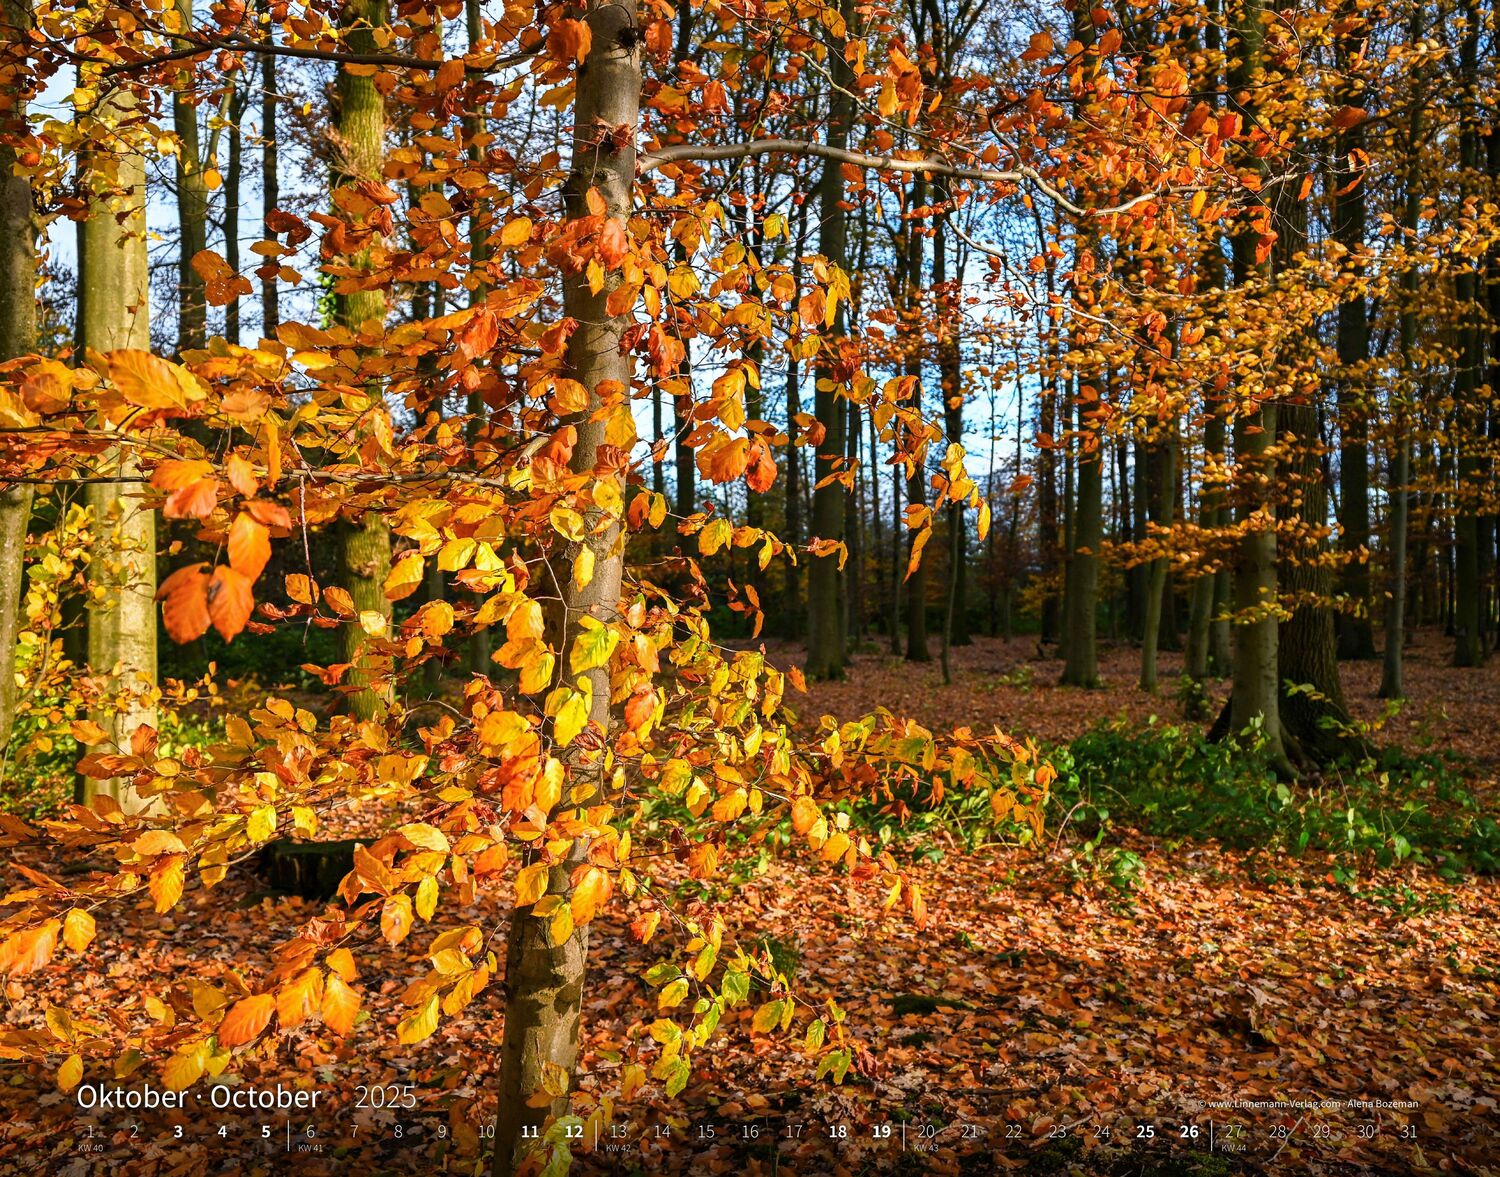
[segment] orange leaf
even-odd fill
[[[548,54],[559,61],[575,61],[582,62],[587,56],[591,47],[591,31],[588,25],[581,21],[573,19],[563,19],[555,23],[548,37]]]
[[[44,966],[50,961],[56,950],[60,921],[53,919],[37,927],[23,930],[14,934],[0,946],[0,968],[12,976],[26,975]]]
[[[276,1004],[279,1023],[284,1030],[298,1027],[320,1009],[324,995],[324,982],[321,970],[314,968],[307,968],[278,989],[276,996]]]
[[[219,1025],[217,1032],[220,1046],[232,1048],[251,1042],[265,1029],[276,1007],[276,1000],[272,994],[261,994],[245,998],[235,1004]]]
[[[206,632],[210,624],[207,593],[209,578],[206,564],[201,562],[181,568],[170,574],[158,589],[157,598],[162,601],[163,623],[170,638],[180,644],[195,640]]]
[[[1022,53],[1021,60],[1029,62],[1039,60],[1049,55],[1054,49],[1053,39],[1050,32],[1044,30],[1032,35],[1027,50]]]
[[[163,517],[175,519],[192,518],[207,518],[216,507],[219,485],[216,478],[203,478],[171,492],[162,508]]]
[[[750,458],[745,472],[746,482],[751,491],[762,494],[767,492],[774,483],[777,475],[777,467],[769,445],[763,437],[757,437],[751,442]]]
[[[383,937],[392,945],[399,944],[408,934],[413,924],[412,905],[410,896],[403,894],[388,898],[383,907],[380,924]]]
[[[225,473],[230,484],[236,492],[246,498],[251,498],[257,493],[259,486],[252,464],[240,455],[231,455],[225,464]]]
[[[321,1012],[322,1020],[332,1032],[345,1037],[352,1031],[361,1003],[361,995],[336,973],[329,973],[324,984]]]
[[[228,554],[233,569],[252,582],[259,576],[270,556],[269,533],[267,528],[253,519],[247,512],[242,511],[237,514],[228,536]]]
[[[226,642],[232,640],[244,627],[250,616],[253,605],[253,597],[250,581],[235,569],[221,565],[214,569],[212,580],[207,589],[208,612],[213,625]]]

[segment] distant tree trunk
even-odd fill
[[[178,266],[178,325],[177,348],[179,353],[204,348],[207,339],[205,281],[192,264],[193,258],[207,247],[209,192],[200,141],[197,106],[186,99],[192,87],[174,89],[172,102],[173,125],[180,144],[175,158],[176,204],[179,235]],[[193,26],[193,0],[174,0],[185,29]]]
[[[1149,457],[1150,465],[1148,507],[1150,521],[1163,529],[1172,527],[1176,484],[1176,420],[1160,425],[1161,435],[1150,446]],[[1157,653],[1162,627],[1162,617],[1168,586],[1169,559],[1164,555],[1150,561],[1147,569],[1140,686],[1142,690],[1155,693],[1158,683]]]
[[[262,233],[266,240],[275,241],[278,237],[269,222],[279,200],[279,156],[277,118],[277,88],[276,55],[269,52],[262,57],[261,104],[261,123]],[[261,336],[273,340],[280,322],[278,260],[271,257],[258,271],[261,278]],[[274,40],[274,22],[267,26],[264,36],[269,43]]]
[[[800,336],[789,341],[785,386],[787,429],[785,496],[786,541],[796,555],[804,541],[803,510],[804,481],[803,446],[797,444],[802,432],[796,418],[803,412],[801,398]],[[781,623],[781,634],[790,641],[803,637],[805,612],[802,596],[801,565],[802,556],[798,553],[796,564],[789,557],[784,564],[785,578]],[[803,200],[798,207],[796,235],[791,269],[795,300],[800,299],[803,276],[802,257],[806,248],[809,201]]]
[[[842,678],[847,660],[847,648],[840,607],[838,554],[810,557],[809,577],[807,674],[820,679]],[[824,161],[819,189],[820,251],[830,264],[847,268],[847,229],[842,164],[835,160]],[[820,366],[815,401],[815,416],[825,432],[817,447],[813,480],[821,484],[844,456],[846,416],[831,373]],[[829,99],[828,145],[841,149],[847,147],[853,121],[852,72],[836,42],[830,55],[830,66],[835,89]],[[811,529],[816,538],[826,541],[844,540],[844,486],[836,481],[815,487]],[[827,343],[838,341],[845,333],[846,308],[840,301]],[[854,21],[854,0],[840,0],[840,11],[847,26]]]
[[[943,400],[946,441],[950,444],[963,444],[965,390],[963,386],[962,349],[962,318],[959,301],[964,279],[961,257],[953,291],[947,288],[948,221],[953,212],[945,211],[940,218],[934,249],[934,284],[941,292],[941,322],[938,351],[941,393]],[[947,620],[945,624],[945,644],[968,645],[972,642],[968,620],[968,538],[964,507],[960,503],[948,507],[948,524],[950,531],[950,552]]]
[[[1079,386],[1079,434],[1076,440],[1076,471],[1077,491],[1066,600],[1067,610],[1065,621],[1067,638],[1064,669],[1061,681],[1066,685],[1092,688],[1099,684],[1096,632],[1097,625],[1099,558],[1102,539],[1102,505],[1104,446],[1097,415],[1083,410],[1083,386]]]
[[[128,753],[135,730],[156,724],[157,630],[154,597],[156,589],[156,520],[139,482],[140,463],[130,444],[117,445],[105,453],[98,465],[100,473],[117,475],[122,481],[90,484],[85,497],[92,512],[95,539],[89,564],[88,657],[93,672],[110,677],[119,694],[92,716],[115,747]],[[94,173],[91,156],[80,160],[80,174],[91,187],[88,214],[78,225],[78,352],[150,348],[145,159],[137,152],[116,150],[107,171],[110,180]],[[91,78],[102,87],[96,115],[107,124],[116,126],[137,118],[137,99],[129,89],[109,90],[98,77]],[[83,782],[83,796],[108,793],[129,813],[148,807],[124,778]]]
[[[1227,668],[1227,651],[1220,651],[1221,657],[1216,663],[1214,647],[1215,630],[1228,628],[1216,619],[1216,611],[1223,603],[1217,600],[1218,570],[1202,573],[1191,586],[1189,631],[1185,659],[1185,671],[1195,682],[1202,683],[1212,674],[1222,674]],[[1225,525],[1221,486],[1212,485],[1212,478],[1222,475],[1226,435],[1224,407],[1218,399],[1211,399],[1206,406],[1204,430],[1204,471],[1199,491],[1199,523],[1205,533],[1212,535]]]
[[[1367,374],[1370,342],[1367,305],[1365,294],[1357,292],[1338,306],[1337,347],[1340,375],[1336,391],[1341,441],[1340,545],[1346,560],[1340,575],[1340,589],[1348,599],[1337,619],[1339,657],[1351,659],[1374,659],[1375,649],[1370,611],[1371,583],[1367,552],[1370,534]],[[1366,183],[1361,180],[1359,160],[1365,149],[1365,129],[1362,121],[1337,133],[1333,186],[1333,236],[1349,253],[1344,265],[1356,274],[1362,272],[1366,229]],[[1346,10],[1348,30],[1337,39],[1341,69],[1352,70],[1368,31],[1363,22]],[[1352,78],[1342,104],[1357,107],[1363,102],[1357,80]]]
[[[476,280],[469,292],[469,305],[479,305],[486,298],[489,287],[486,265],[489,257],[488,234],[488,202],[475,199],[468,218],[469,270]],[[492,668],[492,637],[489,627],[474,627],[470,632],[467,645],[467,669],[471,675],[487,676]],[[468,393],[465,406],[466,417],[465,436],[471,452],[476,450],[485,417],[486,407],[478,390]],[[463,122],[467,158],[477,163],[483,155],[479,140],[486,127],[481,113],[469,112]],[[465,0],[466,42],[471,49],[479,45],[483,35],[482,17],[480,0]]]
[[[1379,697],[1387,699],[1404,698],[1404,653],[1408,579],[1407,547],[1411,504],[1411,435],[1417,423],[1416,406],[1417,268],[1411,265],[1401,274],[1399,324],[1400,384],[1390,393],[1391,431],[1392,435],[1388,494],[1390,499],[1387,583],[1384,625],[1384,658]],[[1422,121],[1422,101],[1412,103],[1406,135],[1405,187],[1401,223],[1409,239],[1416,239],[1421,209],[1420,172]],[[1423,8],[1419,4],[1411,10],[1408,44],[1415,46],[1421,39]],[[1492,137],[1491,149],[1500,148],[1500,139]]]
[[[364,180],[380,182],[384,170],[385,105],[374,76],[341,66],[337,71],[338,119],[334,184],[340,186]],[[391,539],[387,521],[380,511],[367,510],[357,519],[340,518],[335,527],[341,584],[353,597],[356,613],[372,611],[391,618],[391,606],[383,587],[391,566]],[[376,684],[381,670],[368,650],[370,637],[357,619],[341,626],[342,656],[350,666],[346,681],[357,689],[348,697],[351,713],[362,720],[381,716],[391,700],[389,688]],[[375,30],[388,24],[385,0],[352,0],[343,11],[349,49],[356,53],[375,53],[381,48]],[[383,322],[387,309],[384,295],[378,288],[335,295],[335,320],[352,331],[369,322]],[[376,384],[367,393],[367,408],[383,412],[383,396]]]
[[[1454,628],[1455,635],[1454,666],[1479,667],[1487,654],[1483,597],[1479,485],[1483,468],[1478,451],[1485,433],[1485,413],[1478,396],[1480,368],[1483,362],[1482,310],[1475,267],[1460,262],[1454,285],[1458,306],[1473,308],[1462,315],[1458,330],[1460,351],[1455,375],[1454,398],[1458,420],[1457,496],[1458,500],[1455,534]],[[1462,174],[1470,177],[1479,166],[1478,75],[1479,5],[1472,0],[1463,4],[1466,30],[1459,54],[1465,97],[1461,119],[1459,165]]]
[[[243,140],[241,124],[248,106],[249,93],[243,84],[237,84],[229,103],[228,158],[225,178],[224,227],[225,259],[227,266],[238,275],[241,262],[239,235],[240,231],[239,213],[242,196],[243,166]],[[225,306],[225,339],[232,344],[241,343],[241,309],[240,296],[237,292]]]
[[[565,1111],[567,1094],[538,1099],[554,1066],[571,1077],[575,1069],[588,942],[588,925],[577,928],[560,944],[552,944],[548,921],[517,911],[508,930],[504,984],[506,1000],[501,1052],[494,1177],[511,1177],[524,1150],[523,1131]],[[637,126],[642,76],[635,0],[587,0],[586,17],[592,36],[589,54],[578,70],[571,172],[564,190],[566,213],[571,219],[587,215],[586,195],[593,189],[604,197],[609,216],[623,222],[631,213],[636,170],[634,140],[627,136],[615,151],[598,150],[596,126]],[[589,411],[577,416],[578,439],[570,466],[574,472],[587,477],[597,466],[608,428],[596,389],[605,381],[631,387],[633,359],[621,343],[633,317],[608,312],[607,300],[621,278],[613,271],[597,294],[591,292],[585,271],[564,276],[563,312],[581,325],[568,340],[566,370],[590,392]],[[569,577],[562,590],[565,620],[571,630],[586,615],[606,624],[617,614],[623,570],[617,527],[596,517],[589,520],[588,541],[596,556],[594,578],[582,589]],[[590,719],[609,739],[611,686],[607,666],[587,672],[592,686]],[[588,853],[588,839],[578,838],[568,856],[550,871],[548,893],[567,899],[572,887],[570,875]],[[600,755],[574,746],[569,750],[576,783],[585,781],[583,757]],[[576,806],[590,799],[575,792],[567,803]]]
[[[918,176],[910,185],[903,242],[905,251],[902,315],[904,322],[898,333],[903,345],[905,375],[912,379],[911,409],[921,419],[923,412],[922,374],[925,342],[920,303],[925,253],[916,213],[926,202],[926,183]],[[907,573],[915,547],[917,531],[909,530],[904,574],[908,604],[906,655],[908,661],[930,662],[927,620],[927,568],[925,560],[919,561],[915,569]],[[914,465],[905,483],[908,505],[923,508],[927,500],[926,441],[925,434],[918,442]]]
[[[37,263],[31,185],[28,176],[15,174],[15,149],[5,141],[13,135],[18,141],[28,135],[26,104],[18,89],[0,109],[0,362],[32,353],[36,345],[36,296]],[[0,757],[4,752],[13,728],[17,700],[15,660],[24,594],[25,540],[30,519],[33,494],[31,484],[0,485]],[[32,23],[30,0],[0,0],[0,41],[10,45],[22,44]]]

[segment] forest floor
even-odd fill
[[[1073,869],[1066,839],[1040,852],[940,841],[910,867],[929,897],[926,928],[882,912],[878,890],[820,866],[772,859],[738,889],[715,895],[741,943],[769,946],[807,1001],[838,1000],[857,1045],[858,1065],[841,1086],[815,1079],[799,1041],[750,1034],[755,999],[731,1013],[681,1096],[666,1101],[656,1084],[615,1108],[615,1132],[584,1140],[575,1171],[635,1173],[1067,1173],[1152,1174],[1500,1172],[1500,887],[1491,876],[1446,881],[1417,866],[1383,873],[1411,899],[1397,907],[1332,883],[1326,863],[1234,853],[1213,844],[1169,844],[1124,832],[1143,864],[1135,890],[1124,895]],[[0,1173],[117,1174],[474,1173],[489,1118],[504,1005],[498,984],[420,1046],[394,1045],[402,988],[426,971],[420,930],[397,952],[369,953],[361,982],[370,1016],[345,1043],[310,1026],[276,1048],[253,1048],[235,1062],[248,1086],[309,1085],[321,1093],[316,1113],[83,1113],[42,1074],[7,1065]],[[253,874],[238,871],[213,891],[194,890],[166,917],[143,905],[102,920],[87,970],[68,959],[9,991],[11,1026],[36,1026],[52,1004],[136,1028],[174,1015],[146,1001],[139,979],[172,970],[210,980],[242,962],[260,962],[319,905],[266,894]],[[938,665],[913,667],[880,653],[861,654],[846,682],[813,685],[803,712],[851,715],[878,702],[938,728],[963,723],[1056,742],[1112,716],[1174,716],[1175,655],[1164,655],[1167,698],[1138,693],[1134,650],[1107,649],[1101,691],[1056,689],[1057,662],[1036,660],[1034,640],[982,641],[955,651],[955,683],[944,687]],[[1412,700],[1379,737],[1472,757],[1476,792],[1493,797],[1500,713],[1500,666],[1455,672],[1437,636],[1422,635],[1407,663]],[[588,1099],[619,1094],[619,1050],[657,1017],[654,993],[639,977],[669,947],[635,944],[620,906],[593,922],[580,1081]],[[1378,665],[1344,666],[1348,702],[1363,719],[1378,719]],[[495,894],[482,909],[446,915],[499,930],[508,918],[508,896]],[[414,1084],[415,1109],[355,1107],[400,1084]]]

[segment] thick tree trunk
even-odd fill
[[[334,180],[335,186],[383,178],[385,105],[374,76],[340,67],[337,74],[338,120]],[[393,615],[383,587],[391,565],[390,529],[380,513],[372,510],[355,519],[340,519],[335,528],[341,584],[353,599],[357,613],[374,612],[388,619]],[[351,666],[345,681],[358,689],[349,697],[351,713],[362,720],[381,716],[391,700],[390,686],[378,684],[384,668],[369,652],[370,636],[357,618],[341,627],[342,658]],[[384,0],[355,0],[343,10],[350,51],[372,54],[380,49],[375,30],[389,23]],[[378,288],[335,295],[335,321],[355,332],[366,323],[383,323],[387,308],[384,294]],[[367,390],[366,408],[384,412],[378,384]]]
[[[1202,683],[1211,675],[1221,675],[1228,670],[1227,623],[1216,619],[1224,603],[1218,591],[1222,573],[1218,569],[1201,574],[1191,587],[1189,631],[1185,659],[1185,671],[1195,682]],[[1199,523],[1206,533],[1213,534],[1227,522],[1222,504],[1222,485],[1210,485],[1210,479],[1222,474],[1226,436],[1224,408],[1221,402],[1213,400],[1208,403],[1204,431],[1204,472],[1199,492]],[[1215,650],[1217,635],[1225,648]]]
[[[1331,576],[1325,562],[1327,546],[1319,530],[1327,516],[1327,491],[1317,447],[1320,441],[1317,410],[1310,402],[1284,403],[1278,410],[1278,427],[1291,456],[1283,469],[1283,482],[1290,495],[1288,514],[1298,525],[1289,528],[1280,569],[1280,587],[1294,602],[1291,615],[1278,629],[1277,672],[1282,690],[1279,709],[1284,744],[1290,757],[1304,767],[1323,766],[1360,747],[1343,697],[1339,675]]]
[[[807,674],[820,679],[842,678],[847,660],[847,645],[840,607],[840,579],[838,554],[809,557]],[[844,185],[841,162],[829,159],[824,163],[819,189],[820,251],[830,264],[847,269],[847,213],[843,206]],[[825,431],[820,441],[813,476],[816,483],[823,483],[844,456],[846,415],[831,374],[820,363],[814,415]],[[853,119],[852,72],[836,41],[829,58],[835,89],[829,100],[828,144],[836,148],[847,147]],[[811,528],[814,537],[826,541],[844,540],[844,499],[846,492],[842,484],[833,480],[814,489]],[[829,337],[830,344],[843,336],[846,328],[846,311],[841,301]],[[846,24],[854,20],[854,0],[840,0],[840,11]]]
[[[241,124],[248,106],[248,93],[243,85],[238,85],[229,104],[228,159],[225,178],[224,223],[225,262],[238,275],[241,262],[239,242],[244,156]],[[225,306],[225,339],[234,345],[241,342],[241,297],[237,292]]]
[[[546,921],[519,911],[513,918],[507,940],[506,1007],[500,1061],[500,1105],[494,1166],[495,1177],[510,1177],[523,1150],[523,1131],[565,1111],[566,1096],[537,1101],[549,1065],[572,1075],[576,1063],[588,927],[577,928],[561,945],[552,945]],[[631,212],[636,167],[633,137],[625,137],[613,150],[600,150],[596,127],[636,126],[642,80],[635,0],[588,0],[586,19],[592,35],[591,48],[578,72],[572,169],[564,194],[569,217],[587,215],[586,195],[592,188],[603,196],[610,216],[623,222]],[[596,389],[605,381],[631,388],[632,360],[620,345],[632,317],[609,314],[605,303],[621,279],[615,270],[597,294],[591,293],[586,273],[569,274],[564,281],[564,313],[581,324],[569,340],[566,359],[570,374],[590,391],[590,409],[579,416],[571,469],[584,476],[595,469],[607,435]],[[593,580],[580,589],[570,577],[563,589],[564,623],[571,632],[585,614],[607,623],[618,611],[623,565],[618,529],[594,510],[586,522],[596,562]],[[588,671],[592,686],[590,720],[607,733],[610,721],[610,691],[608,667]],[[588,850],[582,839],[550,873],[548,893],[566,897],[571,889],[570,873]],[[583,755],[574,745],[574,780],[583,781]],[[585,801],[574,793],[571,805]]]
[[[27,135],[26,102],[17,94],[0,102],[0,362],[32,353],[36,344],[36,288],[37,266],[31,185],[28,177],[14,174],[15,152],[5,139]],[[0,487],[0,757],[4,752],[13,728],[17,697],[14,662],[23,604],[25,540],[31,514],[32,488],[28,483]],[[21,44],[32,21],[29,0],[0,0],[0,40],[11,45]]]
[[[137,480],[140,466],[130,445],[118,445],[104,455],[98,468],[122,480],[89,485],[86,498],[94,517],[95,539],[89,567],[88,660],[94,673],[108,676],[114,689],[92,718],[108,733],[111,745],[128,753],[132,734],[140,727],[156,724],[157,631],[154,598],[156,587],[156,519]],[[112,183],[91,175],[91,160],[83,160],[82,174],[98,186],[90,195],[89,214],[78,226],[78,352],[150,348],[145,160],[139,153],[121,152],[112,163]],[[136,98],[130,91],[106,91],[99,101],[98,115],[111,124],[135,118]],[[84,782],[84,797],[107,792],[129,813],[146,807],[124,779]]]

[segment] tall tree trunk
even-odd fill
[[[477,305],[485,301],[489,288],[486,264],[489,258],[489,206],[487,201],[476,199],[470,211],[467,227],[470,274],[477,278],[469,292],[469,305]],[[470,630],[466,651],[469,674],[487,676],[492,668],[492,637],[490,628],[477,626]],[[486,410],[481,393],[477,390],[468,394],[465,407],[466,416],[465,437],[472,454],[476,450]],[[481,161],[483,152],[479,140],[486,128],[482,114],[470,111],[463,122],[467,158],[475,162]],[[481,0],[465,0],[466,45],[472,50],[481,42],[483,34]]]
[[[1388,493],[1390,503],[1387,581],[1384,626],[1384,658],[1379,697],[1387,699],[1404,698],[1404,653],[1408,584],[1407,548],[1412,494],[1411,487],[1412,433],[1417,423],[1417,360],[1416,355],[1418,270],[1410,265],[1401,275],[1398,326],[1401,379],[1390,395],[1391,432],[1390,469]],[[1420,222],[1422,193],[1419,189],[1423,99],[1413,101],[1407,127],[1404,194],[1401,224],[1408,241],[1415,240]],[[1408,42],[1415,47],[1421,37],[1424,10],[1417,4],[1411,11]],[[1500,148],[1500,139],[1492,138],[1491,151]]]
[[[241,125],[248,106],[249,92],[243,84],[237,85],[229,103],[228,158],[225,178],[224,227],[225,260],[228,267],[238,275],[241,263],[240,246],[240,206],[242,198],[243,164],[243,139]],[[235,293],[225,307],[225,339],[232,344],[241,343],[241,303],[239,294]]]
[[[919,231],[916,211],[926,203],[926,183],[919,177],[911,182],[904,240],[906,258],[904,270],[905,284],[902,300],[903,328],[900,332],[905,357],[904,374],[911,379],[911,409],[924,423],[922,381],[925,335],[922,324],[920,300],[924,262],[923,239]],[[919,560],[915,569],[905,573],[908,607],[906,654],[907,661],[931,661],[928,639],[927,569],[925,560]],[[911,506],[925,508],[927,499],[926,442],[925,433],[918,441],[911,472],[906,481],[907,502]],[[907,551],[907,568],[916,550],[916,530],[910,530]]]
[[[1105,451],[1097,413],[1086,410],[1084,398],[1082,381],[1076,384],[1079,416],[1075,463],[1077,489],[1067,583],[1065,627],[1067,636],[1064,668],[1061,681],[1066,685],[1092,688],[1099,685],[1096,632],[1097,624],[1099,560],[1103,531],[1103,467]]]
[[[1338,306],[1337,349],[1340,373],[1336,390],[1341,441],[1339,518],[1341,547],[1345,558],[1338,585],[1347,600],[1337,620],[1339,657],[1354,659],[1374,659],[1375,649],[1370,611],[1371,583],[1367,552],[1370,536],[1367,367],[1370,345],[1367,302],[1363,291],[1357,291]],[[1363,121],[1337,133],[1335,146],[1333,236],[1348,252],[1344,266],[1356,275],[1362,275],[1366,228],[1366,190],[1357,162],[1366,147]],[[1341,69],[1351,78],[1343,105],[1358,108],[1363,100],[1355,74],[1364,37],[1369,33],[1362,21],[1346,12],[1348,31],[1339,37],[1338,47]]]
[[[786,541],[799,562],[795,563],[789,557],[785,564],[785,584],[780,632],[790,641],[803,637],[805,611],[802,596],[800,556],[796,554],[803,541],[803,447],[797,444],[802,430],[795,418],[802,413],[801,400],[800,337],[788,341],[788,353],[785,386],[787,430],[785,497]],[[802,256],[806,248],[808,200],[803,200],[798,207],[797,233],[791,270],[794,288],[793,300],[800,299],[803,275]]]
[[[1164,529],[1172,527],[1176,485],[1176,419],[1158,424],[1160,436],[1153,441],[1149,449],[1148,507],[1149,521]],[[1140,685],[1142,690],[1154,693],[1158,685],[1157,653],[1163,626],[1163,602],[1167,600],[1169,560],[1165,555],[1150,560],[1147,570],[1144,607]]]
[[[117,691],[93,716],[114,747],[128,752],[136,729],[156,724],[157,630],[154,599],[156,587],[156,521],[139,482],[140,466],[130,444],[117,445],[107,452],[98,466],[102,474],[117,476],[121,481],[90,484],[85,498],[93,514],[95,537],[89,568],[88,660],[95,674],[108,675]],[[145,159],[138,153],[121,150],[113,156],[110,182],[92,173],[92,158],[81,159],[81,174],[91,186],[88,214],[78,227],[78,352],[150,348]],[[109,126],[136,118],[138,101],[131,90],[109,90],[95,77],[102,90],[96,115]],[[84,782],[84,798],[107,792],[129,813],[147,807],[124,778]]]
[[[364,181],[381,182],[384,158],[385,104],[374,76],[340,67],[337,73],[338,115],[334,184],[338,186]],[[391,563],[390,528],[381,512],[367,509],[358,519],[340,518],[335,527],[341,584],[353,599],[356,614],[372,611],[391,618],[391,605],[383,590]],[[363,720],[381,715],[390,701],[390,687],[378,684],[382,668],[368,650],[370,639],[358,619],[340,627],[343,660],[351,666],[346,681],[356,689],[349,697],[350,713]],[[385,0],[352,0],[342,12],[350,52],[371,54],[380,51],[376,30],[389,24]],[[335,321],[355,332],[364,324],[384,322],[387,307],[384,294],[377,288],[335,295]],[[383,396],[377,383],[368,387],[364,407],[369,411],[384,412]]]
[[[261,124],[262,234],[266,240],[275,241],[278,237],[269,223],[279,201],[279,165],[276,54],[268,53],[262,57],[261,99]],[[261,281],[261,336],[273,340],[280,322],[278,260],[269,257],[258,271]],[[265,35],[268,42],[274,39],[274,23],[267,27]]]
[[[500,1060],[500,1095],[494,1167],[495,1177],[510,1177],[521,1154],[524,1128],[537,1126],[566,1109],[566,1096],[538,1100],[550,1066],[572,1075],[576,1062],[588,934],[586,924],[556,946],[550,941],[548,921],[517,912],[507,933],[506,1004]],[[564,192],[568,217],[587,216],[586,196],[592,188],[604,198],[609,215],[623,223],[630,214],[636,173],[634,137],[625,137],[614,151],[599,150],[596,127],[636,126],[642,80],[635,0],[588,0],[586,19],[592,35],[590,51],[578,71],[571,173]],[[598,464],[607,426],[596,389],[606,381],[630,389],[633,361],[621,343],[632,316],[609,314],[606,300],[621,280],[618,270],[611,272],[597,294],[591,293],[585,271],[564,277],[564,314],[581,324],[569,340],[565,361],[570,374],[589,390],[590,406],[575,422],[579,434],[571,465],[575,473],[587,476]],[[595,577],[581,589],[571,577],[563,588],[564,623],[571,632],[585,615],[607,624],[618,612],[624,558],[617,548],[618,528],[594,510],[590,512],[587,542],[595,554]],[[590,720],[607,733],[610,725],[610,686],[607,666],[587,672],[592,686]],[[549,893],[566,898],[571,888],[570,874],[588,851],[585,839],[577,839],[567,857],[550,871]],[[572,750],[574,779],[582,782],[585,751]],[[568,804],[587,803],[576,792]]]
[[[186,99],[192,86],[184,85],[174,91],[172,103],[174,129],[179,141],[175,164],[177,195],[176,203],[179,235],[178,268],[178,322],[177,349],[179,353],[204,348],[207,338],[205,281],[191,263],[207,246],[209,191],[201,147],[197,106]],[[185,29],[193,27],[192,0],[174,0]]]
[[[1457,512],[1455,528],[1454,625],[1455,636],[1454,665],[1462,667],[1481,666],[1486,654],[1481,573],[1479,505],[1477,501],[1481,464],[1477,451],[1484,433],[1484,412],[1477,395],[1483,344],[1476,268],[1461,263],[1455,282],[1455,295],[1459,305],[1473,308],[1463,316],[1458,329],[1460,352],[1455,376],[1454,395],[1457,420]],[[1471,180],[1479,162],[1478,91],[1477,64],[1480,11],[1474,0],[1467,0],[1463,7],[1466,27],[1459,58],[1465,97],[1461,119],[1459,165],[1463,175]]]
[[[16,152],[6,141],[11,137],[21,142],[28,133],[26,103],[19,87],[0,100],[0,362],[32,353],[36,344],[36,288],[37,268],[31,185],[28,176],[15,174]],[[0,486],[0,759],[4,754],[13,727],[16,705],[15,660],[24,591],[25,540],[30,519],[33,494],[31,484]],[[24,44],[32,22],[30,0],[0,0],[0,42],[11,48]]]
[[[1236,520],[1242,525],[1235,558],[1233,593],[1235,617],[1232,658],[1233,678],[1228,716],[1231,734],[1238,734],[1258,723],[1269,756],[1283,774],[1291,771],[1281,733],[1278,667],[1279,611],[1274,513],[1267,489],[1274,484],[1275,469],[1272,447],[1276,432],[1276,404],[1268,396],[1235,413],[1233,437],[1240,497]],[[1232,58],[1227,78],[1232,106],[1246,119],[1254,120],[1265,34],[1266,0],[1245,0],[1236,15]],[[1269,267],[1257,259],[1258,238],[1252,227],[1241,225],[1233,240],[1234,282],[1242,288],[1253,281],[1262,287],[1251,296],[1268,297]]]
[[[948,219],[953,213],[946,210],[939,221],[934,250],[934,285],[939,288],[941,319],[938,352],[941,394],[943,399],[946,441],[950,444],[964,444],[964,394],[962,365],[962,320],[959,303],[964,277],[961,271],[955,274],[955,289],[947,289]],[[960,503],[948,507],[948,524],[950,532],[948,603],[945,619],[945,660],[948,645],[969,645],[972,641],[968,620],[968,539],[964,508]]]
[[[844,540],[844,486],[838,481],[826,481],[844,455],[846,414],[831,371],[820,361],[814,415],[825,431],[817,449],[811,530],[816,538],[826,541]],[[808,614],[809,631],[806,671],[815,678],[842,678],[848,657],[839,599],[839,555],[810,556]],[[841,162],[831,159],[824,162],[819,188],[820,250],[829,263],[847,269],[847,213],[843,206],[844,186]],[[841,150],[848,145],[853,120],[852,71],[844,57],[839,38],[834,38],[829,62],[835,89],[830,98],[826,137],[829,146]],[[846,331],[846,310],[841,300],[825,346],[835,346]],[[840,0],[840,12],[846,26],[854,20],[854,0]]]

